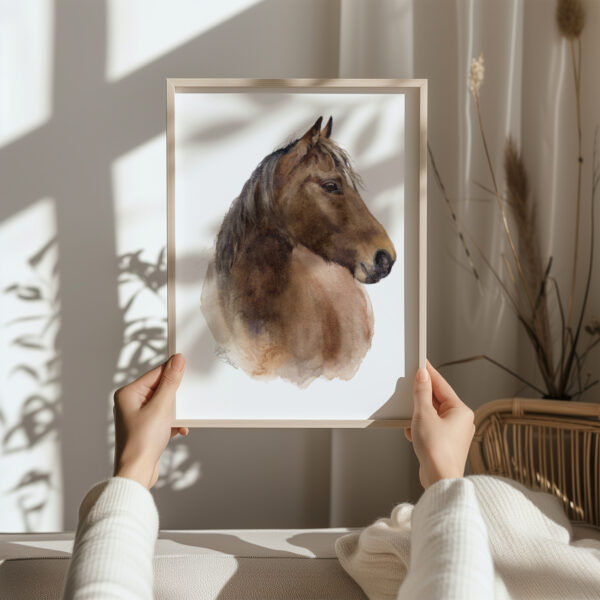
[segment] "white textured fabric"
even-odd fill
[[[395,508],[390,519],[381,519],[361,532],[345,536],[336,542],[336,551],[342,565],[372,600],[401,598],[475,598],[518,599],[583,598],[596,599],[600,597],[600,542],[590,539],[573,542],[571,525],[557,498],[545,493],[532,491],[509,479],[487,476],[473,476],[459,480],[441,481],[428,489],[414,508],[406,503]]]
[[[151,494],[141,485],[131,480],[117,477],[94,486],[82,502],[71,562],[66,580],[64,599],[106,599],[134,600],[196,598],[231,600],[242,598],[261,600],[281,598],[343,600],[364,598],[362,592],[340,567],[332,550],[333,542],[342,532],[334,530],[228,531],[196,532],[163,532],[158,557],[153,561],[158,528],[158,514]],[[40,572],[41,564],[35,560],[11,560],[9,567],[0,573],[0,584],[21,592],[27,587],[16,583],[33,563]],[[53,577],[52,583],[45,576],[35,587],[35,596],[40,589],[46,597],[53,597],[52,592],[64,561],[60,560],[52,566],[49,560],[43,564]],[[47,556],[68,556],[68,540],[62,540],[62,550],[43,548],[41,554]],[[35,549],[22,547],[17,555],[7,547],[6,556],[35,557]],[[156,573],[156,585],[153,591],[153,569]]]
[[[72,558],[67,577],[64,594],[65,599],[151,599],[153,595],[153,572],[152,561],[158,530],[158,514],[151,493],[140,484],[130,479],[115,477],[94,486],[82,501]]]
[[[473,483],[461,477],[461,479],[444,479],[431,486],[414,508],[411,521],[413,525],[411,532],[411,565],[406,578],[401,586],[398,598],[404,600],[415,598],[459,598],[463,600],[483,600],[493,598],[493,569],[486,527],[480,512]]]

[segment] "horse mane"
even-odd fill
[[[240,194],[232,203],[223,221],[217,237],[215,260],[217,273],[228,273],[233,265],[237,251],[248,230],[259,223],[271,211],[273,196],[273,183],[276,166],[280,158],[289,152],[299,142],[298,138],[268,155],[262,160],[245,183]],[[352,185],[356,189],[363,186],[362,180],[353,168],[350,158],[347,153],[330,139],[321,137],[312,149],[318,149],[330,157],[336,166]]]

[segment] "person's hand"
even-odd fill
[[[187,427],[172,428],[171,424],[175,415],[175,393],[181,381],[185,367],[184,355],[176,354],[165,363],[148,372],[133,382],[117,390],[114,395],[115,435],[115,457],[114,472],[115,476],[126,477],[137,481],[149,489],[157,482],[159,471],[159,459],[170,439],[177,434],[188,435]]]
[[[461,401],[452,388],[438,372],[427,361],[427,369],[419,369],[416,376],[413,391],[414,406],[411,427],[405,430],[406,437],[411,441],[420,464],[419,476],[424,489],[442,478],[457,478],[463,476],[468,453],[475,430],[473,411]]]

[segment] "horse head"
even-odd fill
[[[280,229],[285,231],[293,244],[301,244],[327,261],[335,262],[347,268],[357,280],[363,283],[374,283],[389,274],[396,257],[395,248],[383,227],[371,213],[363,201],[358,190],[360,179],[352,168],[347,154],[331,140],[332,117],[321,131],[321,116],[308,131],[291,146],[289,150],[278,159],[273,178],[273,212]]]

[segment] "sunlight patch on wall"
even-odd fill
[[[111,82],[122,78],[166,53],[229,19],[258,2],[258,0],[229,0],[225,2],[199,2],[195,0],[173,0],[169,2],[157,2],[145,0],[107,0],[107,10],[108,50],[106,78]]]
[[[119,303],[123,317],[123,340],[114,380],[115,386],[123,386],[167,358],[166,249],[166,192],[165,137],[160,135],[119,158],[112,165],[112,178],[116,241],[116,251],[119,261]],[[186,441],[175,437],[161,459],[161,475],[157,487],[167,487],[175,491],[191,487],[200,477],[200,463],[191,457]],[[111,453],[114,443],[111,427],[108,434]]]
[[[11,258],[3,262],[0,272],[0,474],[0,531],[56,531],[62,529],[62,477],[59,432],[61,387],[60,382],[60,357],[56,342],[60,326],[60,304],[55,204],[53,199],[42,199],[0,224],[0,256]]]
[[[52,109],[51,102],[52,87],[51,89],[54,29],[54,3],[50,0],[29,0],[25,2],[14,2],[14,0],[0,0],[0,145],[4,145],[46,122],[50,117]]]
[[[165,136],[159,135],[116,160],[112,168],[112,184],[115,221],[116,252],[120,261],[119,302],[122,308],[127,307],[126,322],[133,322],[137,319],[151,317],[161,322],[166,318],[166,258],[164,254],[166,242],[166,205]],[[155,349],[155,356],[161,356],[167,351],[165,346]],[[132,358],[127,354],[127,361]]]

